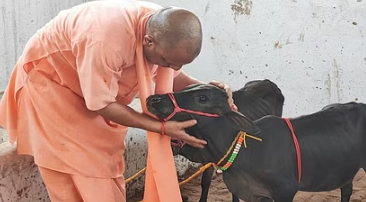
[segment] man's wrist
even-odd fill
[[[152,117],[147,114],[143,113],[142,115],[144,116],[149,120],[144,123],[141,124],[144,124],[140,127],[142,128],[149,131],[157,133],[161,133],[162,129],[162,126],[161,121],[158,120]]]

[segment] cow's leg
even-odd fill
[[[240,202],[239,199],[240,198],[237,198],[233,193],[232,196],[232,202]]]
[[[352,194],[353,189],[353,185],[352,181],[346,185],[342,187],[341,188],[341,202],[349,202],[350,200],[350,198]]]
[[[210,167],[204,171],[202,177],[201,182],[201,186],[202,190],[201,195],[199,202],[207,202],[208,193],[211,182],[212,176],[214,172],[214,168],[212,167]]]

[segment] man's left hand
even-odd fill
[[[210,81],[209,84],[214,85],[225,90],[228,95],[228,102],[229,106],[233,109],[232,110],[236,111],[238,110],[236,105],[234,104],[234,100],[232,98],[232,91],[231,89],[227,84],[218,82],[219,81]]]

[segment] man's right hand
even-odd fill
[[[174,140],[180,140],[194,147],[200,148],[202,149],[208,143],[204,140],[202,140],[189,135],[185,132],[185,128],[187,128],[195,125],[198,122],[195,120],[190,120],[182,122],[172,121],[168,121],[164,123],[164,131],[162,131],[162,133],[169,136]]]
[[[104,108],[97,111],[103,117],[114,122],[128,127],[132,127],[147,130],[158,133],[162,133],[161,129],[162,123],[150,116],[144,113],[139,113],[134,110],[130,107],[126,105],[115,102],[108,105]],[[194,137],[187,134],[184,129],[195,125],[197,120],[189,120],[183,122],[171,121],[165,122],[164,133],[169,136],[175,140],[180,140],[194,147],[203,148],[207,143],[206,141],[198,139]]]

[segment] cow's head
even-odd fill
[[[197,119],[197,124],[190,129],[195,130],[201,130],[198,132],[190,131],[188,128],[186,132],[200,139],[205,139],[210,145],[210,141],[216,141],[222,137],[217,136],[213,137],[216,134],[208,131],[216,126],[211,125],[219,120],[221,123],[225,123],[225,127],[239,131],[244,131],[250,134],[255,134],[259,132],[259,128],[248,118],[241,113],[233,111],[227,102],[228,96],[224,90],[212,85],[206,84],[195,84],[185,88],[180,92],[173,93],[171,97],[167,94],[149,96],[147,99],[147,107],[150,112],[156,115],[160,119],[171,118],[168,120],[183,121],[193,119]],[[174,111],[176,107],[174,101],[183,111],[175,113],[172,117],[171,115]],[[189,110],[189,112],[185,111],[184,110]]]
[[[262,80],[255,80],[247,82],[244,87],[238,90],[233,92],[233,98],[236,105],[241,113],[249,117],[250,119],[255,120],[260,118],[266,115],[275,115],[281,118],[283,110],[283,106],[285,98],[280,89],[277,85],[268,79]]]
[[[223,90],[212,85],[202,84],[195,84],[187,87],[180,92],[177,92],[172,94],[177,104],[180,108],[189,110],[201,113],[214,114],[218,116],[222,116],[226,113],[231,111],[231,109],[227,103],[228,96]],[[157,116],[161,119],[165,119],[172,114],[175,108],[173,101],[167,93],[162,95],[155,95],[148,97],[147,102],[147,106],[149,111]],[[192,113],[183,112],[181,113],[177,113],[171,120],[182,121],[187,120],[198,114]]]

